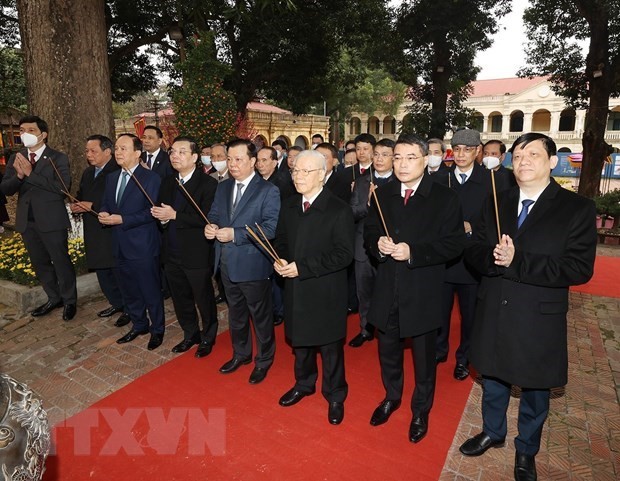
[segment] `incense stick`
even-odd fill
[[[254,239],[274,260],[276,262],[280,263],[280,262],[276,255],[273,254],[267,247],[253,230],[248,225],[244,225],[246,229]]]
[[[46,156],[42,157],[48,160],[55,172],[64,188],[64,189],[67,193],[70,190],[65,183],[60,173],[55,164],[50,157]]]
[[[384,229],[387,237],[391,239],[386,224],[376,193],[373,189],[372,194],[374,198],[383,226]]]
[[[206,222],[208,225],[212,225],[209,221],[206,216],[194,200],[190,194],[186,189],[183,184],[179,179],[175,177],[176,180],[178,184],[181,188],[186,196],[190,201],[198,212]]]
[[[74,202],[88,212],[92,213],[98,217],[98,213],[91,208],[88,207],[80,201],[75,197],[70,194],[69,192],[62,190],[60,191],[68,197]]]
[[[129,174],[136,183],[142,192],[146,197],[152,206],[155,207],[154,203],[150,197],[141,184],[133,173],[127,169],[123,169],[125,172]]]
[[[277,262],[281,265],[283,265],[280,261],[276,251],[272,244],[270,242],[266,235],[259,224],[255,222],[255,224],[259,231],[262,235],[265,241],[267,246],[269,246],[273,255],[277,260]]]

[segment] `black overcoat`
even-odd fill
[[[354,237],[354,224],[350,207],[325,187],[307,211],[303,212],[301,194],[296,194],[286,200],[282,207],[276,233],[275,249],[280,257],[297,265],[299,276],[293,279],[285,279],[285,334],[294,347],[326,345],[337,341],[346,337],[347,299],[347,268],[353,259]]]
[[[567,379],[567,332],[568,286],[587,282],[592,277],[596,246],[595,210],[593,202],[562,188],[553,179],[532,208],[521,228],[517,230],[519,191],[518,186],[498,195],[500,225],[503,234],[509,234],[515,243],[515,257],[508,268],[496,266],[492,256],[493,249],[498,240],[493,204],[489,202],[484,208],[480,228],[474,235],[475,242],[466,249],[466,261],[483,275],[478,294],[476,316],[471,338],[470,361],[480,373],[523,387],[541,389],[566,385]]]

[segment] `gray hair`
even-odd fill
[[[319,152],[315,150],[304,150],[299,153],[295,159],[295,166],[299,160],[304,157],[309,157],[319,162],[319,165],[322,170],[327,171],[327,161],[324,155]]]
[[[227,146],[225,144],[221,143],[216,143],[211,145],[211,149],[215,148],[216,147],[220,147],[224,148],[224,151],[226,155],[227,153]]]

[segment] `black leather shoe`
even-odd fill
[[[130,314],[124,313],[115,321],[114,326],[117,327],[122,327],[130,323],[132,321],[129,315]]]
[[[252,359],[244,359],[234,358],[224,364],[219,370],[220,373],[225,374],[231,373],[237,370],[241,365],[245,365],[250,363]]]
[[[131,329],[127,334],[120,338],[115,342],[118,344],[122,344],[126,343],[131,342],[137,338],[139,336],[145,335],[149,333],[149,331],[148,330],[142,331],[137,331],[133,329]]]
[[[393,412],[399,408],[401,404],[401,400],[390,400],[384,399],[380,404],[374,411],[371,418],[370,423],[373,426],[377,426],[386,423]]]
[[[213,348],[213,344],[208,342],[209,341],[202,341],[199,345],[195,354],[195,358],[200,358],[205,357],[211,353]]]
[[[183,341],[176,345],[171,349],[171,352],[176,353],[182,353],[188,351],[193,345],[198,344],[198,342],[192,339],[184,339]]]
[[[148,350],[153,350],[159,347],[163,342],[164,334],[158,334],[152,333],[149,341],[147,347]]]
[[[462,454],[468,456],[479,456],[485,453],[488,449],[492,448],[503,447],[506,439],[493,440],[484,432],[482,432],[469,439],[462,444],[459,449]]]
[[[55,302],[55,303],[48,300],[45,304],[41,305],[34,309],[31,313],[32,316],[35,317],[43,316],[49,313],[53,310],[57,308],[62,307],[63,305],[62,301]]]
[[[249,383],[252,384],[257,384],[263,381],[267,375],[268,369],[268,368],[255,367],[252,372],[249,378]]]
[[[284,319],[285,318],[281,315],[275,315],[274,314],[273,319],[274,326],[277,326],[283,323]]]
[[[216,304],[225,303],[226,301],[226,297],[220,294],[215,298],[215,302]]]
[[[411,422],[409,430],[409,440],[413,443],[417,443],[424,438],[427,433],[428,429],[428,415],[422,415],[420,416],[415,416]]]
[[[97,313],[98,318],[99,317],[109,317],[117,313],[122,311],[122,307],[115,307],[111,306]]]
[[[447,354],[445,354],[441,356],[435,358],[437,364],[441,363],[445,363],[447,360]]]
[[[349,343],[349,346],[354,348],[361,347],[364,343],[364,342],[372,340],[374,336],[375,335],[367,333],[361,332],[353,338]]]
[[[515,460],[515,464],[514,473],[515,481],[537,481],[537,475],[534,456],[520,453],[516,451]]]
[[[76,306],[75,304],[68,304],[64,306],[63,313],[63,320],[68,321],[72,320],[75,316],[77,311]]]
[[[457,363],[455,367],[453,375],[456,380],[462,381],[466,379],[469,375],[469,371],[468,367],[462,364],[458,363]]]
[[[307,396],[311,395],[315,393],[314,389],[310,392],[301,392],[293,388],[288,391],[280,398],[279,403],[282,406],[286,407],[291,406],[298,403],[302,399]]]
[[[328,410],[328,419],[331,425],[338,425],[343,421],[344,415],[344,403],[340,402],[330,402]]]

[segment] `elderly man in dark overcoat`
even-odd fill
[[[329,403],[328,419],[331,424],[340,424],[344,416],[344,402],[349,388],[345,378],[343,345],[346,334],[347,302],[347,268],[353,260],[354,238],[354,222],[350,207],[323,185],[326,169],[326,158],[318,151],[303,151],[297,156],[292,172],[297,194],[286,200],[282,207],[277,228],[275,248],[281,259],[274,263],[274,270],[285,279],[285,332],[293,347],[295,356],[295,386],[281,397],[279,403],[283,406],[292,406],[304,397],[314,393],[318,373],[317,364],[317,352],[322,356],[322,394]]]
[[[364,232],[365,245],[378,262],[377,274],[369,314],[369,322],[377,328],[382,379],[386,393],[385,398],[374,411],[370,423],[375,426],[385,423],[393,412],[400,406],[403,388],[403,352],[405,338],[412,338],[415,369],[415,388],[411,403],[413,417],[409,430],[409,441],[417,443],[427,434],[428,418],[433,402],[436,376],[435,347],[438,330],[441,324],[441,288],[445,279],[446,263],[460,255],[464,248],[465,236],[461,206],[457,194],[423,174],[427,165],[428,145],[416,136],[401,136],[394,149],[393,166],[397,181],[387,183],[376,191],[378,201],[372,200]],[[388,232],[383,228],[382,215]]]
[[[493,203],[489,202],[483,211],[481,223],[475,233],[475,244],[466,249],[466,260],[482,274],[472,339],[471,358],[473,365],[483,377],[483,431],[463,444],[459,451],[468,456],[479,456],[489,448],[503,445],[507,431],[506,413],[512,385],[521,386],[514,474],[516,480],[536,480],[535,456],[539,449],[543,425],[548,413],[550,388],[567,384],[567,319],[569,286],[587,282],[592,275],[596,249],[595,208],[591,201],[561,187],[549,176],[557,163],[556,146],[552,139],[542,134],[529,133],[517,138],[512,147],[514,173],[518,185],[498,195],[499,222],[502,234],[499,240]]]

